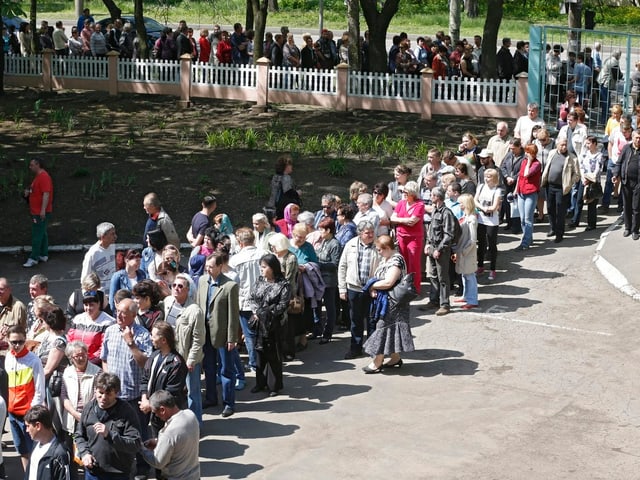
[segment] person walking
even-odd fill
[[[52,213],[53,191],[53,185],[52,180],[49,174],[44,168],[44,161],[40,158],[36,157],[31,160],[29,164],[29,170],[34,174],[34,178],[29,188],[24,191],[24,197],[28,200],[32,226],[32,250],[30,256],[22,266],[26,268],[31,268],[39,263],[48,261],[48,238],[47,227]]]

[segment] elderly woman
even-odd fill
[[[424,228],[423,224],[424,212],[424,205],[422,201],[419,197],[419,188],[417,182],[412,181],[406,183],[402,189],[403,199],[398,202],[394,211],[391,217],[391,221],[396,225],[396,234],[400,253],[405,260],[408,272],[414,273],[414,284],[418,293],[420,293],[421,285],[422,257],[422,251],[424,243]]]
[[[300,66],[301,54],[300,50],[295,43],[294,36],[291,32],[287,34],[286,42],[282,48],[283,52],[283,66],[288,67],[294,68]]]
[[[254,237],[254,245],[260,250],[266,252],[270,251],[268,240],[273,234],[270,227],[270,223],[268,217],[263,213],[257,213],[252,216],[252,221]]]
[[[500,178],[498,170],[491,168],[484,171],[484,183],[480,184],[474,199],[478,212],[478,217],[477,238],[478,242],[477,259],[477,274],[484,274],[484,262],[485,254],[488,249],[490,264],[490,272],[489,279],[494,280],[496,274],[498,229],[502,198],[502,190],[499,185]]]
[[[289,238],[292,238],[292,232],[293,228],[298,222],[298,216],[300,212],[300,208],[297,204],[293,203],[289,203],[284,210],[284,218],[276,221],[276,225],[280,228],[280,232]]]
[[[342,248],[350,240],[357,235],[357,228],[353,220],[355,213],[349,204],[342,204],[337,209],[337,220],[338,224],[336,228],[336,237]]]
[[[141,252],[135,249],[128,249],[124,256],[125,264],[125,268],[116,272],[112,277],[110,291],[114,293],[121,289],[125,289],[131,291],[135,284],[146,278],[145,272],[140,268],[141,262]],[[115,306],[113,296],[109,299],[111,311],[115,313]]]
[[[150,333],[156,321],[164,320],[164,315],[163,306],[160,305],[161,297],[160,289],[156,283],[149,279],[145,279],[135,285],[132,291],[134,296],[134,301],[138,307],[138,311],[136,317],[136,322],[145,327]]]
[[[103,341],[104,333],[107,327],[115,323],[115,319],[106,313],[101,311],[99,305],[99,297],[96,291],[88,291],[84,293],[83,300],[84,313],[79,314],[73,318],[71,326],[67,334],[67,338],[69,342],[77,340],[84,342],[88,348],[89,361],[101,365],[100,355]]]
[[[281,269],[284,276],[291,286],[291,296],[297,292],[299,271],[297,257],[289,250],[290,244],[289,240],[283,233],[275,233],[269,240],[269,244],[273,253],[275,254],[281,265]],[[292,361],[295,357],[295,323],[297,319],[301,322],[301,315],[297,314],[297,318],[291,319],[288,317],[294,314],[285,313],[285,328],[282,335],[283,347],[283,356],[286,361]]]
[[[364,183],[360,181],[354,181],[349,188],[349,195],[350,201],[349,205],[354,213],[358,211],[357,202],[358,198],[360,194],[368,192],[368,186]]]
[[[108,301],[101,289],[101,283],[99,277],[93,271],[81,280],[81,288],[73,291],[68,300],[68,304],[65,311],[68,321],[72,320],[75,316],[84,312],[84,294],[87,292],[94,292],[98,299],[99,307],[101,311],[106,311],[109,315],[111,312]]]
[[[318,229],[321,235],[322,242],[315,248],[321,273],[325,286],[323,298],[326,314],[326,321],[322,330],[322,338],[319,343],[322,344],[330,343],[337,316],[338,282],[337,270],[342,249],[341,245],[335,237],[335,223],[333,219],[329,218],[324,218],[318,225]]]
[[[291,294],[291,288],[282,271],[280,262],[274,254],[266,254],[260,261],[260,270],[261,276],[251,289],[249,301],[252,313],[250,324],[256,332],[256,348],[257,356],[256,385],[251,389],[251,393],[257,393],[267,388],[270,396],[276,396],[283,387],[283,379],[282,368],[283,354],[281,349],[283,332],[285,328],[287,318],[286,314]]]
[[[410,303],[397,303],[388,292],[393,289],[406,272],[406,266],[403,257],[394,250],[394,243],[390,236],[383,235],[376,240],[376,247],[382,258],[382,260],[375,273],[374,279],[370,280],[369,291],[374,300],[373,310],[377,313],[377,322],[375,331],[368,338],[363,347],[365,352],[373,358],[370,364],[362,368],[366,374],[380,373],[385,368],[399,368],[404,364],[399,353],[414,351],[414,346],[409,324],[410,314]],[[387,363],[383,363],[385,355],[391,357]]]
[[[388,183],[388,187],[389,191],[387,196],[387,200],[394,209],[398,202],[403,198],[402,195],[401,189],[409,180],[412,170],[410,167],[401,164],[396,166],[394,170],[394,181]]]
[[[65,368],[62,377],[63,383],[60,398],[64,408],[62,423],[66,441],[69,451],[73,451],[73,438],[77,424],[80,420],[83,408],[94,398],[94,381],[97,375],[102,372],[101,368],[88,361],[88,353],[86,344],[81,341],[73,341],[68,343],[65,349],[65,353],[72,365]]]
[[[463,212],[464,216],[461,222],[461,235],[457,245],[457,249],[455,254],[455,271],[462,276],[463,294],[462,303],[463,301],[462,309],[467,310],[478,307],[478,291],[476,275],[477,253],[477,228],[476,205],[473,196],[466,194],[462,194],[458,199]]]
[[[541,164],[537,159],[537,154],[538,150],[535,145],[531,144],[525,147],[525,158],[522,162],[514,192],[517,196],[518,208],[520,215],[523,236],[520,244],[515,250],[525,250],[529,248],[533,241],[533,218],[537,201],[538,194],[540,187],[542,173]]]

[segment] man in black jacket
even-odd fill
[[[632,141],[623,147],[618,164],[614,165],[612,181],[616,184],[619,180],[622,182],[621,189],[621,194],[623,197],[623,215],[625,226],[623,236],[627,237],[631,234],[634,241],[640,239],[640,131],[636,130],[632,135]]]
[[[36,468],[38,480],[68,480],[70,473],[70,456],[64,445],[59,442],[55,435],[52,422],[51,414],[48,408],[42,405],[35,405],[25,414],[24,421],[27,432],[31,437],[34,443],[34,447],[25,474],[25,478],[30,478],[30,471]],[[0,472],[0,478],[4,478],[4,472]]]
[[[501,165],[500,170],[505,183],[505,195],[514,192],[524,155],[524,151],[520,138],[514,138],[510,141],[509,150]],[[521,234],[521,228],[519,218],[512,222],[511,217],[511,208],[508,202],[503,202],[500,217],[505,219],[507,223],[505,230],[510,230],[515,234]]]

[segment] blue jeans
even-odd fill
[[[538,196],[536,192],[531,194],[519,194],[517,198],[518,206],[523,234],[521,245],[526,247],[530,247],[533,241],[533,219]]]
[[[245,345],[247,349],[249,361],[249,366],[254,369],[256,368],[255,336],[255,332],[249,327],[249,320],[252,315],[252,311],[240,311],[240,322],[241,326],[245,339]]]
[[[10,426],[15,448],[18,453],[23,456],[27,456],[30,455],[33,449],[33,442],[26,430],[26,426],[24,421],[24,417],[20,417],[9,413]]]
[[[193,366],[193,371],[187,372],[186,381],[188,393],[188,407],[196,416],[200,424],[202,424],[202,407],[201,384],[201,364],[199,363]]]
[[[218,356],[219,354],[222,395],[223,404],[233,409],[235,404],[236,365],[234,359],[234,351],[237,354],[236,350],[228,351],[226,347],[222,347],[214,348],[209,337],[207,337],[203,349],[204,353],[203,366],[205,377],[205,384],[206,390],[205,397],[208,403],[217,403],[217,397],[216,376],[218,369]]]
[[[478,287],[477,278],[475,272],[470,274],[463,274],[462,278],[464,299],[467,304],[474,305],[478,305]]]

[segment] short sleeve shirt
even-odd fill
[[[191,223],[191,230],[194,237],[196,237],[199,235],[204,235],[205,230],[212,224],[209,217],[201,212],[197,212],[193,217]]]
[[[44,193],[49,193],[49,197],[45,212],[48,213],[52,213],[53,190],[52,179],[46,171],[41,171],[34,179],[31,185],[31,192],[29,196],[29,206],[31,215],[40,215]]]

